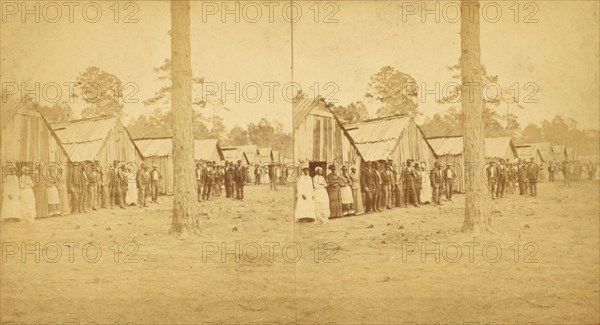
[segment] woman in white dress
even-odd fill
[[[127,190],[125,199],[126,203],[126,205],[137,205],[138,199],[138,191],[137,187],[136,178],[132,167],[131,166],[126,174],[127,178]]]
[[[315,198],[314,199],[315,192],[313,186],[313,182],[309,174],[309,166],[302,166],[302,175],[298,178],[297,185],[297,202],[295,212],[295,217],[297,221],[313,221],[316,219],[316,215]]]
[[[313,178],[313,185],[315,197],[316,215],[316,221],[320,223],[326,223],[330,215],[329,196],[326,189],[327,183],[325,179],[322,175],[323,171],[321,167],[315,167],[315,175]]]
[[[21,171],[21,175],[19,178],[20,185],[21,207],[21,220],[24,222],[33,222],[36,217],[36,204],[35,195],[33,189],[33,182],[29,175],[27,175],[27,167],[23,167]]]
[[[428,168],[426,162],[421,162],[421,202],[424,203],[431,203],[432,199],[432,189],[430,183],[430,172],[431,172]]]
[[[21,220],[21,202],[20,189],[19,178],[15,175],[16,171],[15,165],[7,167],[6,181],[3,185],[2,200],[2,205],[0,214],[0,218],[4,221],[5,220]]]
[[[57,215],[61,215],[60,206],[59,208],[60,202],[59,192],[57,186],[60,175],[58,174],[58,170],[55,165],[50,165],[48,179],[46,180],[47,184],[47,190],[48,212],[49,216]]]
[[[355,213],[353,206],[354,201],[352,193],[351,185],[351,181],[350,177],[348,173],[348,168],[345,164],[342,168],[342,172],[341,177],[343,181],[340,189],[342,204],[342,212],[344,216],[345,216]]]

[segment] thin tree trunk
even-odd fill
[[[172,107],[173,121],[172,119],[174,180],[173,214],[170,232],[183,235],[189,232],[196,232],[200,229],[199,208],[196,198],[196,183],[194,179],[194,142],[192,128],[192,85],[191,60],[190,55],[191,51],[190,42],[190,5],[188,0],[171,0],[171,14],[172,96]]]
[[[478,0],[461,0],[461,7],[462,11],[461,22],[461,67],[462,81],[461,98],[464,120],[464,150],[466,195],[465,200],[465,216],[462,231],[477,234],[481,231],[491,231],[491,204],[485,177],[483,177],[485,164],[485,141],[483,117],[484,102],[482,96],[482,67],[480,59],[480,8]]]

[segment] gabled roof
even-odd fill
[[[247,164],[248,163],[249,163],[246,153],[241,149],[238,147],[222,147],[221,149],[225,160],[232,161],[236,161],[241,158],[243,158]]]
[[[63,123],[53,124],[52,128],[56,133],[64,147],[70,159],[75,162],[89,160],[94,160],[102,147],[110,131],[117,124],[122,122],[115,116],[102,116],[93,118],[79,120]],[[134,142],[134,146],[141,156],[141,153]],[[129,134],[126,128],[126,132]]]
[[[158,157],[172,156],[172,137],[167,137],[165,138],[146,138],[133,140],[134,142],[139,148],[144,158],[153,156]],[[194,140],[194,158],[197,160],[206,160],[215,161],[224,159],[223,153],[220,147],[218,140],[214,139],[206,139],[204,140]]]
[[[256,145],[246,145],[244,146],[239,146],[238,148],[244,152],[250,164],[251,163],[255,163],[259,162],[258,159],[258,150]]]
[[[272,149],[270,148],[259,148],[258,151],[259,159],[261,163],[270,162],[274,161],[273,160],[272,153]]]
[[[461,135],[457,137],[439,137],[429,138],[427,139],[437,156],[463,154],[464,146],[464,139]],[[486,158],[504,158],[507,151],[510,147],[510,149],[516,157],[517,153],[511,138],[509,137],[499,137],[495,138],[485,138],[485,154]]]
[[[541,158],[542,161],[545,161],[537,147],[533,145],[517,145],[519,146],[515,146],[518,156],[518,158],[528,159],[537,155]]]
[[[27,105],[28,103],[21,100],[20,96],[7,96],[6,101],[4,97],[0,93],[1,109],[0,130],[3,130],[9,123],[18,110],[24,105]]]
[[[322,101],[322,98],[312,98],[308,97],[306,98],[294,101],[292,106],[293,116],[293,125],[294,129],[296,129],[313,108],[317,102]]]
[[[402,131],[409,123],[414,122],[411,117],[405,115],[401,115],[369,120],[357,123],[343,125],[357,149],[360,153],[364,160],[368,161],[387,160],[397,145]]]
[[[524,145],[528,145],[537,147],[543,160],[546,161],[552,161],[554,160],[554,156],[552,150],[552,144],[549,142],[539,142],[541,143],[536,143],[522,144]]]
[[[28,99],[24,101],[18,96],[7,96],[6,101],[2,102],[0,114],[0,130],[3,130],[10,122],[20,109],[24,109],[28,111],[32,112],[37,116],[42,119],[49,131],[56,141],[59,147],[67,154],[65,158],[70,161],[74,161],[70,157],[64,145],[48,121],[40,111],[37,105],[36,105]],[[0,95],[0,101],[4,101],[4,96]]]

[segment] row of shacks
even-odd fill
[[[404,115],[373,119],[351,124],[344,124],[338,119],[324,100],[320,99],[305,98],[294,103],[293,107],[294,147],[294,161],[296,165],[308,164],[312,176],[317,165],[325,169],[330,164],[356,166],[359,171],[362,163],[369,161],[392,161],[399,169],[408,158],[419,162],[427,170],[431,170],[437,161],[444,166],[449,164],[458,176],[455,190],[461,192],[465,191],[464,175],[463,136],[454,136],[427,138],[412,118]],[[512,164],[518,159],[533,160],[541,166],[542,176],[550,164],[559,164],[566,160],[578,160],[577,156],[572,149],[561,145],[553,145],[549,143],[538,143],[515,145],[511,137],[485,138],[485,153],[487,162],[503,160]]]
[[[114,161],[126,162],[138,169],[143,161],[150,166],[157,165],[163,177],[159,191],[164,194],[173,194],[173,173],[172,138],[134,139],[118,118],[114,116],[106,116],[72,121],[67,123],[51,124],[43,117],[36,105],[17,97],[11,97],[2,99],[1,118],[0,157],[3,183],[0,187],[0,208],[3,195],[3,186],[9,166],[14,164],[20,172],[25,166],[27,171],[38,170],[37,174],[31,174],[36,195],[37,217],[48,217],[46,189],[50,186],[57,186],[61,203],[60,209],[64,215],[71,211],[69,201],[67,180],[72,173],[72,163],[76,162],[97,161],[106,174]],[[195,140],[195,160],[216,161],[221,162],[225,160],[234,161],[242,160],[244,164],[254,164],[283,163],[284,157],[278,151],[255,146],[231,147],[221,148],[217,139]],[[54,166],[61,172],[61,177],[53,177],[49,182],[46,176],[48,166]]]

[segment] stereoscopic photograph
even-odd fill
[[[372,325],[481,324],[600,324],[600,1],[495,1],[481,0],[373,1],[351,0],[220,1],[180,0],[138,1],[0,1],[0,173],[0,243],[0,324],[275,324]]]

